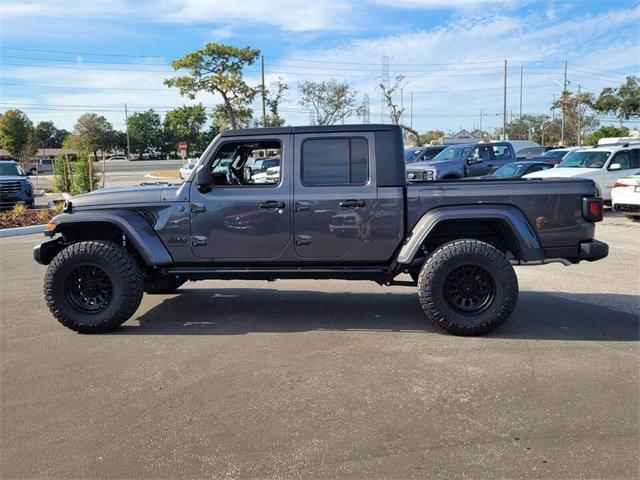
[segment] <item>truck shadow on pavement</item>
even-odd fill
[[[206,289],[183,288],[140,315],[135,316],[113,334],[170,335],[238,335],[255,332],[271,332],[276,333],[322,331],[365,331],[410,332],[449,335],[431,324],[423,314],[415,292],[400,293],[332,292],[244,288]],[[590,341],[638,341],[640,337],[640,321],[638,315],[613,310],[593,303],[593,295],[522,291],[516,309],[504,326],[486,337],[498,338]],[[638,304],[638,298],[631,295],[598,294],[600,302]]]

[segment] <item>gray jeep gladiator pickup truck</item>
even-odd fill
[[[513,264],[574,263],[601,259],[608,254],[608,245],[594,240],[595,222],[602,220],[602,202],[592,181],[575,179],[442,181],[408,185],[406,181],[402,132],[397,126],[367,124],[234,130],[223,133],[211,143],[186,181],[180,184],[143,184],[139,186],[102,190],[72,198],[44,230],[52,239],[34,248],[35,261],[48,266],[44,282],[45,299],[56,320],[73,330],[84,333],[112,331],[134,315],[144,293],[171,293],[187,280],[218,279],[277,279],[294,278],[371,280],[384,285],[398,284],[417,285],[420,302],[429,321],[456,335],[479,335],[497,328],[511,315],[519,291]],[[254,183],[251,166],[256,158],[279,157],[273,183]],[[414,281],[396,281],[397,275],[408,273]]]

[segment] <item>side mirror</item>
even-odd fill
[[[212,180],[211,173],[206,165],[201,165],[198,169],[196,176],[196,183],[198,191],[202,193],[209,193],[212,189]]]
[[[617,163],[614,163],[609,166],[608,170],[613,171],[617,170],[621,170],[621,164]]]
[[[478,153],[474,153],[468,160],[469,165],[470,164],[473,164],[482,162],[482,160],[479,154]]]

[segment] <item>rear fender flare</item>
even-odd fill
[[[137,212],[129,210],[93,210],[91,211],[79,211],[71,213],[63,213],[53,218],[50,222],[56,224],[55,233],[63,231],[65,226],[98,223],[106,223],[111,224],[119,228],[141,256],[147,265],[154,266],[170,265],[173,261],[169,252],[147,220]]]
[[[455,220],[480,220],[498,221],[507,227],[508,231],[515,236],[518,251],[513,253],[525,261],[535,261],[545,259],[544,252],[532,227],[522,212],[513,206],[503,205],[472,205],[474,206],[450,207],[441,207],[429,211],[418,221],[399,252],[397,262],[401,264],[408,264],[414,259],[421,246],[438,224],[444,221]]]

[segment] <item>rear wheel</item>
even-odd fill
[[[143,293],[143,274],[137,263],[128,251],[121,246],[108,241],[94,240],[74,244],[64,249],[53,259],[46,272],[44,284],[45,299],[50,310],[56,319],[68,328],[81,333],[100,333],[114,330],[132,316],[140,304]]]
[[[504,254],[490,244],[477,240],[466,239],[449,242],[441,246],[429,256],[422,268],[418,282],[419,296],[422,307],[429,320],[437,326],[457,335],[480,335],[496,329],[509,318],[516,304],[518,292],[517,278],[514,270]]]

